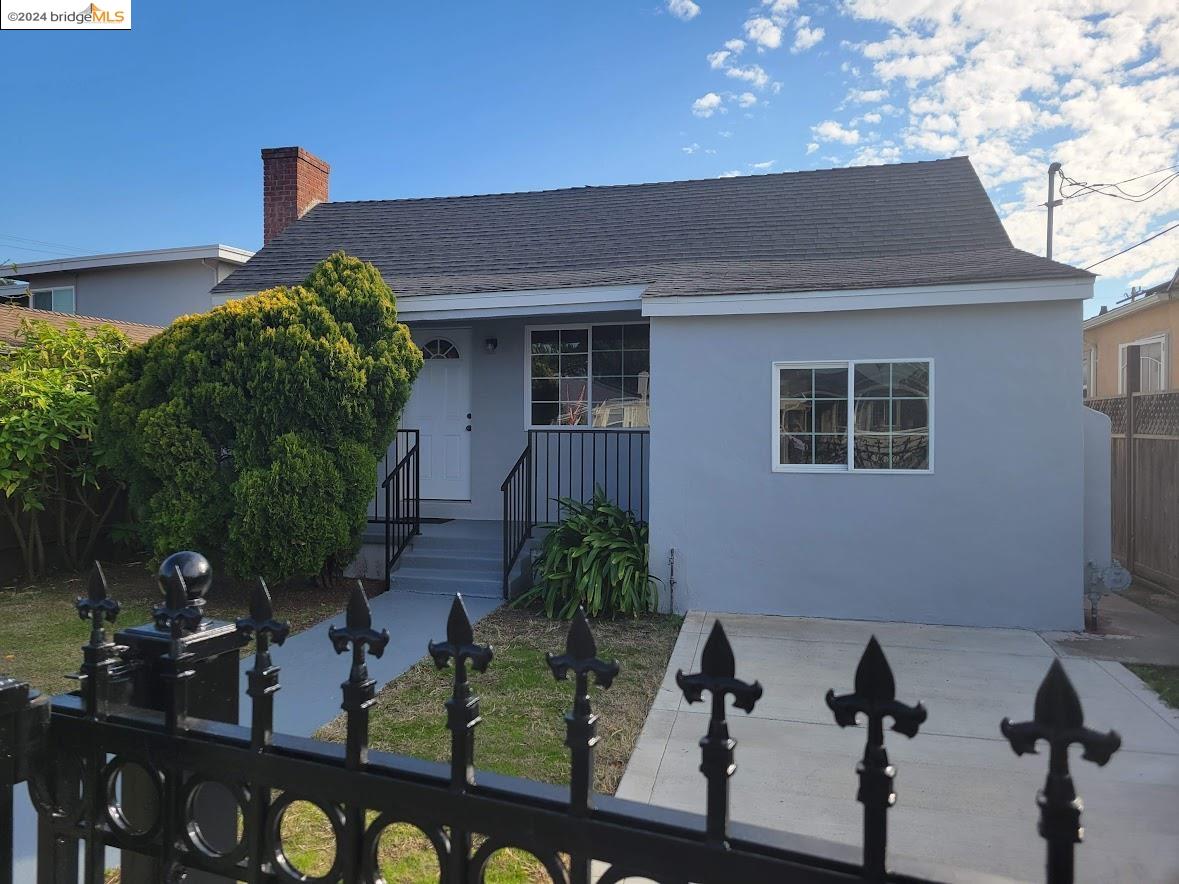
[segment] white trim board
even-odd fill
[[[220,244],[71,257],[32,262],[16,262],[16,267],[0,271],[0,276],[21,276],[133,265],[213,258],[237,265],[243,265],[253,256],[252,252]]]
[[[1164,299],[1158,293],[1138,298],[1128,303],[1116,307],[1104,313],[1100,313],[1085,320],[1082,327],[1086,331],[1164,302]]]
[[[880,309],[1085,299],[1093,296],[1093,282],[1089,280],[1056,280],[1046,281],[983,283],[885,288],[698,296],[669,296],[643,298],[642,311],[644,316],[695,316],[825,312]]]

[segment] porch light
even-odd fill
[[[498,339],[494,337],[487,337],[484,342],[485,349],[488,354],[492,354],[496,352],[498,345]]]

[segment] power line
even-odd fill
[[[1122,182],[1107,184],[1092,184],[1077,181],[1061,172],[1062,184],[1061,198],[1066,199],[1072,199],[1094,193],[1130,202],[1139,203],[1147,201],[1160,193],[1179,176],[1179,172],[1173,174],[1151,186],[1147,191],[1140,193],[1131,193],[1124,190],[1119,186]],[[1065,184],[1081,189],[1081,193],[1066,194],[1062,191]],[[1116,188],[1119,192],[1115,193],[1099,188],[1110,187]]]
[[[1139,242],[1084,268],[1084,270],[1089,270],[1101,264],[1128,252],[1161,236],[1179,227],[1179,223],[1177,223]]]
[[[86,248],[54,241],[46,241],[25,237],[19,235],[0,232],[0,238],[19,241],[36,245],[70,249],[80,251],[86,251]]]

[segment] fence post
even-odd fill
[[[200,612],[212,582],[212,572],[207,560],[196,552],[178,552],[161,563],[159,581],[166,600],[153,610],[154,622],[120,631],[114,639],[129,649],[129,657],[140,662],[133,675],[130,704],[136,707],[166,711],[170,725],[184,731],[189,717],[237,724],[240,688],[239,649],[248,642],[233,623],[205,618]],[[202,837],[219,848],[236,844],[236,809],[224,795],[198,793],[194,814],[200,821]],[[121,851],[122,884],[153,884],[164,879],[170,851],[166,842],[163,861],[129,851]],[[131,777],[132,767],[124,777],[122,802],[151,801],[151,787],[142,776]],[[168,785],[164,795],[178,805],[185,776],[182,767],[164,772]],[[220,882],[228,879],[190,870],[187,882]],[[184,815],[181,807],[160,807],[161,819],[181,820]]]
[[[1125,460],[1126,468],[1125,513],[1126,539],[1126,569],[1133,575],[1135,568],[1135,538],[1136,482],[1135,405],[1134,395],[1139,391],[1141,366],[1140,349],[1138,345],[1129,345],[1126,350],[1125,386],[1126,454]]]

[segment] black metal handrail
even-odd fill
[[[386,590],[390,589],[391,569],[412,538],[420,533],[421,521],[420,498],[420,435],[417,429],[399,431],[398,447],[400,448],[400,434],[405,433],[408,439],[406,450],[381,483],[380,490],[384,503],[384,548],[384,581]]]
[[[534,528],[540,525],[555,525],[560,519],[560,499],[568,497],[587,502],[599,488],[617,505],[646,521],[648,503],[649,429],[556,428],[529,431],[527,445],[501,485],[503,500],[503,593],[508,596],[510,574]]]
[[[531,467],[532,451],[530,442],[520,455],[501,485],[501,492],[503,496],[503,598],[507,598],[509,594],[509,577],[517,559],[532,531],[533,526],[532,473]]]
[[[553,525],[560,520],[560,499],[567,497],[582,501],[590,500],[598,487],[618,506],[633,513],[642,521],[646,521],[648,501],[649,429],[624,429],[562,428],[529,431],[529,446],[532,451],[534,525]]]

